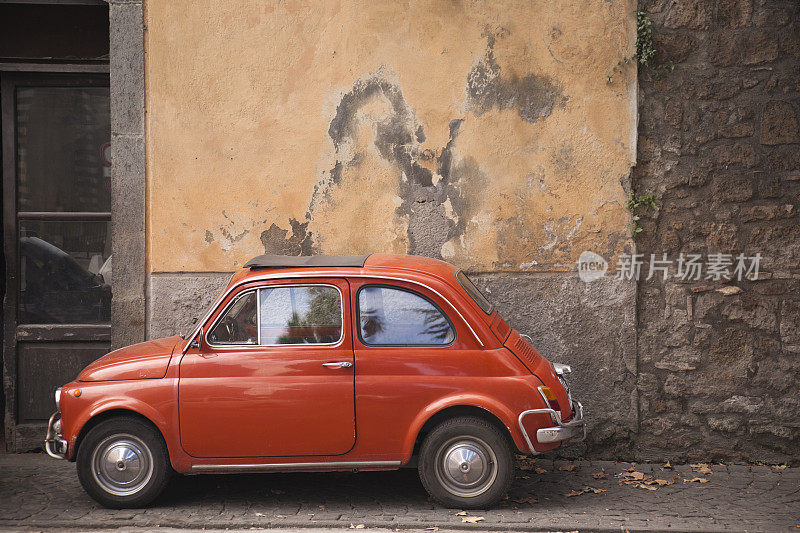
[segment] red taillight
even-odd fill
[[[556,411],[561,411],[560,405],[555,395],[549,387],[543,386],[539,388],[540,392],[547,402],[548,406],[552,409]]]

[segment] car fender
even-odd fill
[[[443,397],[429,404],[419,412],[410,425],[404,440],[402,463],[407,463],[411,458],[416,440],[424,424],[439,412],[451,407],[474,407],[486,411],[500,421],[506,428],[518,449],[525,450],[527,446],[516,422],[517,416],[511,408],[496,399],[489,396],[478,394],[468,394],[461,393]]]
[[[164,415],[145,402],[134,398],[111,397],[102,399],[83,408],[75,418],[70,431],[71,435],[69,443],[69,459],[74,458],[79,436],[86,425],[96,417],[113,410],[126,411],[143,417],[149,421],[158,429],[167,446],[170,457],[175,457],[174,442],[169,438],[170,434],[167,430],[169,424]]]

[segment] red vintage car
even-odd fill
[[[433,497],[445,505],[460,508],[487,508],[503,497],[513,479],[514,453],[537,454],[586,436],[581,405],[572,399],[564,377],[570,367],[551,363],[538,353],[527,337],[512,329],[462,271],[445,262],[421,257],[377,254],[366,256],[256,257],[238,272],[191,334],[144,342],[111,352],[82,370],[76,380],[55,391],[58,410],[50,420],[44,447],[51,456],[76,461],[78,477],[86,491],[102,505],[119,508],[145,506],[160,494],[173,471],[182,474],[291,471],[392,470],[417,462],[421,482]]]

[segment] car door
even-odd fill
[[[183,450],[195,457],[313,456],[345,454],[355,444],[354,357],[351,335],[349,287],[345,279],[314,278],[263,282],[244,286],[223,301],[205,326],[201,347],[188,350],[180,362],[179,397],[180,434]]]

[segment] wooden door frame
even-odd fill
[[[6,448],[21,451],[39,446],[45,423],[18,424],[18,397],[17,344],[21,337],[28,341],[49,341],[58,339],[60,333],[67,329],[79,334],[71,338],[77,341],[111,341],[111,324],[42,325],[27,326],[21,331],[17,324],[19,287],[19,250],[16,188],[17,182],[16,165],[15,102],[15,88],[28,82],[35,87],[45,84],[56,86],[92,85],[109,87],[108,64],[12,64],[0,63],[0,127],[2,131],[2,170],[3,248],[5,263],[5,270],[3,310],[3,348],[2,352],[5,435]]]

